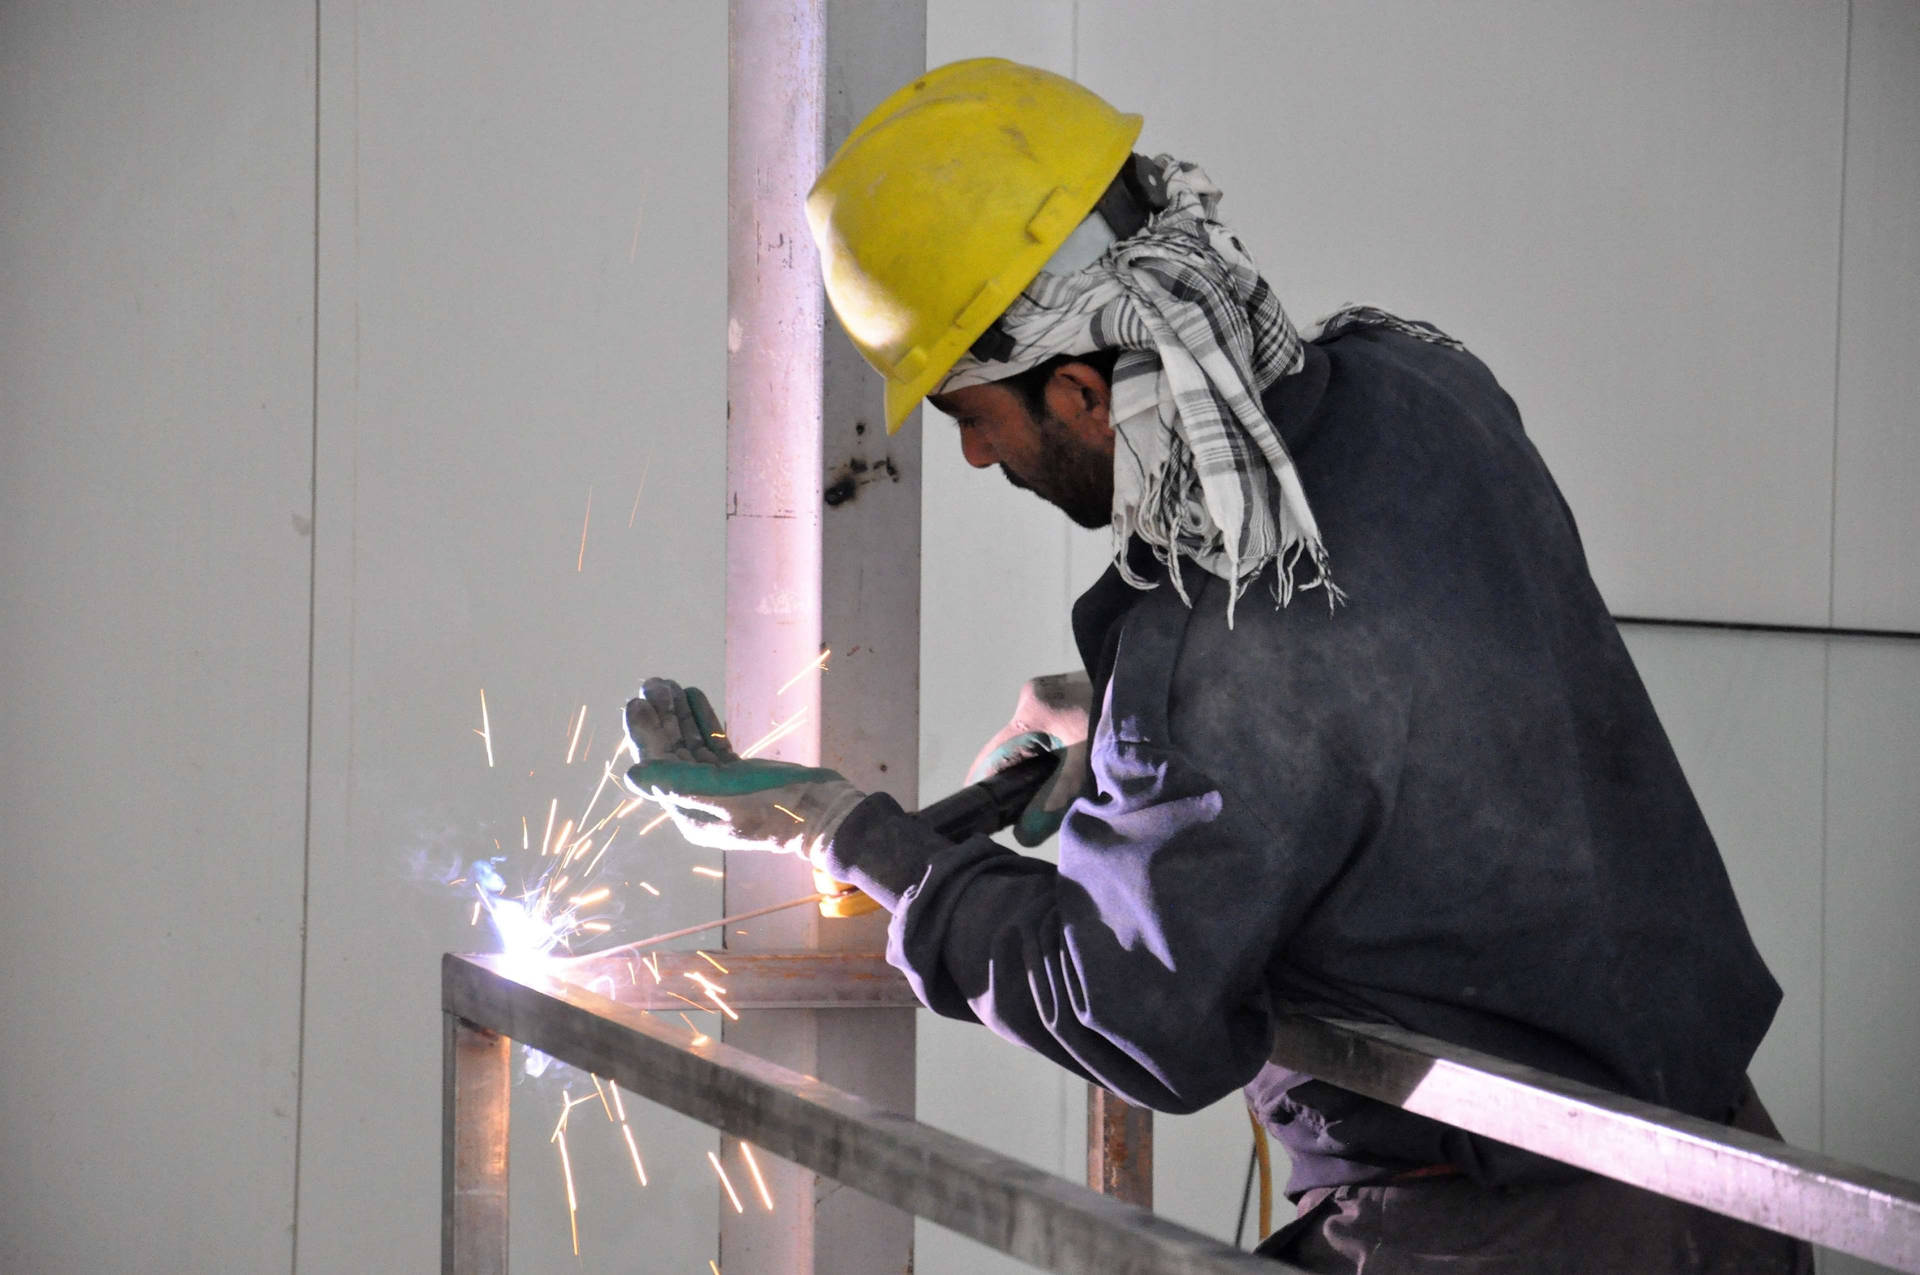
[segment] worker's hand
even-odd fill
[[[768,760],[743,760],[736,755],[709,701],[701,691],[663,679],[648,679],[626,708],[627,735],[637,761],[623,776],[629,792],[661,804],[687,841],[710,848],[783,852],[806,856],[826,843],[845,815],[866,796],[835,771]]]
[[[981,748],[966,778],[970,784],[997,773],[1026,758],[1050,750],[1064,750],[1064,760],[1017,820],[1012,831],[1022,846],[1037,847],[1058,830],[1068,806],[1087,786],[1089,775],[1087,735],[1091,708],[1091,684],[1084,671],[1034,677],[1023,685],[1012,719]]]

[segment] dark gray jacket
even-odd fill
[[[1263,582],[1242,598],[1230,631],[1223,584],[1189,568],[1190,610],[1167,584],[1142,593],[1109,571],[1074,607],[1074,631],[1100,703],[1092,756],[1098,791],[1074,804],[1061,833],[1059,869],[981,838],[945,845],[877,794],[852,812],[831,847],[836,869],[893,911],[889,954],[934,1011],[979,1022],[1142,1105],[1191,1112],[1242,1085],[1295,1164],[1289,1191],[1376,1179],[1405,1168],[1449,1162],[1488,1182],[1552,1176],[1546,1162],[1267,1064],[1271,1016],[1279,1006],[1392,1023],[1708,1118],[1725,1118],[1781,995],[1751,942],[1715,845],[1585,562],[1574,522],[1504,391],[1474,356],[1374,328],[1308,347],[1308,365],[1266,395],[1312,503],[1348,604],[1331,613],[1317,591],[1276,610]]]

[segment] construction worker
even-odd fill
[[[1029,845],[1059,826],[1059,867],[979,837],[954,845],[831,771],[735,758],[705,697],[660,679],[629,705],[633,790],[660,801],[696,843],[801,853],[891,911],[889,956],[935,1012],[979,1022],[1140,1105],[1190,1113],[1243,1086],[1258,1119],[1288,1150],[1299,1217],[1259,1250],[1317,1272],[1810,1271],[1807,1246],[1358,1096],[1268,1062],[1272,1015],[1283,1008],[1397,1025],[1688,1113],[1775,1135],[1744,1075],[1781,996],[1750,939],[1716,847],[1585,562],[1572,517],[1493,374],[1440,329],[1367,308],[1342,311],[1304,340],[1218,210],[1221,193],[1193,163],[1132,153],[1141,123],[1064,78],[1002,61],[976,59],[927,72],[867,116],[819,179],[807,205],[835,314],[884,381],[890,430],[925,397],[954,420],[964,456],[1115,536],[1113,567],[1073,607],[1083,671],[1035,680],[978,765],[992,771],[1042,745],[1076,749],[1019,829]]]

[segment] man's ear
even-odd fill
[[[1048,382],[1045,392],[1047,405],[1051,413],[1075,429],[1088,431],[1092,438],[1111,438],[1111,388],[1106,378],[1090,364],[1070,360],[1056,368]]]

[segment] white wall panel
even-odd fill
[[[0,7],[0,560],[0,653],[6,733],[0,747],[0,806],[6,810],[0,913],[0,1270],[41,1272],[286,1270],[294,1158],[309,597],[314,48],[311,7],[214,2],[131,10],[42,3]]]
[[[1920,773],[1920,643],[1836,638],[1831,644],[1826,820],[1829,863],[1825,915],[1824,1150],[1843,1159],[1920,1180],[1920,1104],[1913,1078],[1920,1073],[1920,998],[1914,994],[1915,974],[1920,965],[1920,815],[1913,778]],[[1887,1268],[1822,1251],[1822,1275],[1862,1275]]]
[[[1789,5],[1633,3],[1266,3],[1244,0],[1174,6],[1083,0],[1078,13],[1081,80],[1148,119],[1143,145],[1199,160],[1227,192],[1222,215],[1240,229],[1296,319],[1306,323],[1345,301],[1368,301],[1440,323],[1482,354],[1513,394],[1580,518],[1598,580],[1622,613],[1825,623],[1832,432],[1831,339],[1835,310],[1846,11],[1844,0]]]
[[[1155,1116],[1154,1170],[1155,1212],[1223,1242],[1233,1242],[1252,1146],[1246,1099],[1237,1091],[1199,1112],[1183,1117]],[[1283,1193],[1292,1169],[1282,1146],[1269,1139],[1273,1187],[1273,1224],[1276,1229],[1294,1218],[1295,1210]],[[1248,1246],[1265,1237],[1259,1235],[1257,1179],[1248,1201],[1242,1246]]]
[[[1920,630],[1920,438],[1920,238],[1920,7],[1907,0],[1860,0],[1854,5],[1847,114],[1845,218],[1841,280],[1835,507],[1833,624]]]
[[[320,402],[313,856],[299,1267],[313,1271],[430,1269],[438,1246],[439,952],[490,946],[445,878],[500,839],[516,875],[523,815],[539,838],[550,799],[577,814],[620,736],[619,706],[644,674],[719,686],[723,635],[726,46],[724,6],[588,6],[562,21],[505,5],[322,5]],[[633,1173],[598,1108],[576,1110],[583,1266],[574,1262],[551,1133],[562,1087],[591,1091],[583,1077],[528,1081],[516,1095],[515,1270],[633,1270],[637,1234],[659,1251],[710,1256],[718,1191],[696,1145],[654,1148],[663,1185],[649,1201],[624,1201]],[[625,886],[620,931],[633,937],[718,915],[718,887],[688,873],[698,856],[665,829],[610,852],[615,881],[652,880],[661,900]],[[578,762],[566,766],[569,717],[590,706]],[[486,688],[496,765],[489,770],[477,729]]]
[[[1811,1148],[1821,1147],[1821,1100],[1823,797],[1825,656],[1824,639],[1631,626],[1625,631],[1630,650],[1719,846],[1754,940],[1785,996],[1750,1070],[1756,1089],[1788,1141]]]
[[[1826,922],[1826,1150],[1833,1155],[1920,1180],[1920,1096],[1913,1079],[1920,1074],[1920,1001],[1915,985],[1920,956],[1920,803],[1914,779],[1920,772],[1920,646],[1908,641],[1835,640],[1832,647],[1827,802],[1828,875]]]

